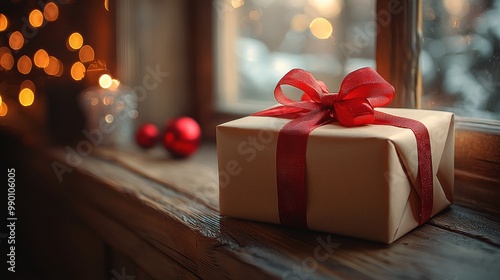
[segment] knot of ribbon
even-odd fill
[[[279,106],[255,113],[254,116],[266,116],[287,118],[292,120],[281,128],[278,137],[276,151],[276,171],[279,215],[281,224],[304,228],[307,228],[306,150],[308,136],[315,128],[337,120],[342,126],[349,127],[370,124],[389,125],[411,129],[417,140],[418,166],[418,177],[421,186],[419,224],[422,224],[432,216],[433,192],[433,185],[432,166],[429,134],[426,127],[418,121],[411,119],[387,114],[373,109],[387,105],[392,101],[394,94],[394,87],[381,77],[374,69],[366,67],[349,73],[343,80],[338,93],[330,93],[324,83],[315,79],[311,73],[301,69],[292,69],[279,81],[274,91],[275,99],[284,106]],[[295,101],[286,96],[282,89],[283,84],[300,89],[304,92],[300,101]]]

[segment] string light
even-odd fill
[[[31,60],[28,56],[24,55],[18,59],[17,66],[19,72],[23,74],[29,74],[32,68],[32,64]]]
[[[49,56],[47,52],[43,49],[40,49],[35,53],[34,58],[34,63],[37,67],[42,68],[44,68],[48,66],[49,62]]]
[[[330,22],[324,18],[315,18],[310,24],[309,28],[310,28],[311,32],[316,38],[321,39],[325,39],[329,38],[332,34],[333,30],[333,28]]]
[[[59,15],[59,9],[57,5],[53,2],[50,2],[45,5],[43,13],[44,16],[47,21],[56,21]]]
[[[81,34],[77,32],[73,32],[68,38],[68,44],[70,48],[70,50],[77,50],[81,48],[83,44],[83,38]]]
[[[85,45],[80,49],[79,54],[79,58],[82,63],[90,62],[94,60],[95,56],[95,53],[92,47],[88,45]]]
[[[71,68],[71,77],[76,81],[78,81],[84,78],[86,70],[84,65],[80,62],[77,62],[73,64]]]
[[[16,31],[12,33],[9,38],[9,46],[14,50],[18,50],[22,48],[24,44],[24,38],[20,31]]]
[[[0,117],[3,117],[7,115],[8,111],[8,107],[6,103],[4,102],[3,101],[1,105],[0,103]]]
[[[19,94],[19,101],[21,105],[26,107],[32,105],[34,101],[34,94],[32,90],[28,88],[22,88]]]
[[[110,88],[112,84],[112,80],[111,76],[107,74],[104,74],[100,76],[99,80],[99,84],[102,88],[106,89]]]
[[[0,32],[5,31],[7,29],[8,25],[8,21],[7,17],[3,14],[0,13]]]
[[[32,26],[36,28],[41,26],[43,23],[44,18],[42,13],[40,10],[36,9],[34,9],[29,15],[29,21],[31,25]]]

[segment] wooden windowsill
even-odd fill
[[[319,232],[293,229],[281,226],[223,217],[218,214],[218,198],[215,144],[208,143],[192,158],[185,160],[170,159],[161,147],[146,152],[133,147],[124,150],[96,147],[76,165],[71,167],[74,171],[64,173],[62,182],[58,181],[51,166],[52,162],[66,163],[67,151],[62,147],[31,151],[32,163],[45,182],[44,191],[67,201],[69,209],[114,250],[125,256],[151,279],[333,279],[402,278],[437,279],[495,279],[500,273],[500,212],[491,201],[498,198],[498,189],[483,195],[491,198],[484,208],[480,206],[469,190],[474,183],[467,179],[467,174],[457,173],[456,204],[390,245],[376,243]]]

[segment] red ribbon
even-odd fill
[[[418,178],[421,184],[421,208],[419,224],[425,223],[430,217],[432,213],[433,197],[433,182],[431,152],[429,134],[426,127],[418,121],[375,111],[373,107],[380,107],[388,105],[392,101],[394,94],[394,87],[386,81],[372,68],[362,68],[348,74],[343,80],[338,93],[330,93],[323,82],[316,80],[311,73],[301,69],[294,69],[287,73],[278,83],[274,91],[275,99],[284,106],[275,107],[253,114],[255,116],[267,116],[288,118],[292,120],[283,126],[279,133],[277,142],[276,163],[278,202],[280,224],[307,228],[306,181],[306,152],[308,136],[316,128],[336,120],[340,122],[343,126],[350,127],[368,124],[392,125],[398,127],[411,129],[417,140],[418,164]],[[281,89],[281,85],[289,85],[304,91],[301,101],[294,101],[287,97]]]

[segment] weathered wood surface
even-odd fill
[[[144,151],[132,149],[126,152],[100,148],[92,155],[85,157],[72,173],[66,174],[62,183],[66,187],[53,190],[67,192],[69,201],[74,201],[74,211],[117,251],[128,258],[154,279],[188,278],[217,279],[363,279],[375,278],[452,279],[497,279],[500,275],[500,219],[495,210],[484,213],[458,205],[454,205],[424,225],[414,230],[391,245],[386,245],[318,232],[292,229],[280,226],[222,217],[218,214],[214,146],[204,146],[194,158],[183,160],[171,160],[162,150]],[[48,154],[63,163],[66,155],[63,149],[54,149]],[[47,169],[47,179],[56,177]],[[467,207],[475,206],[471,202]]]

